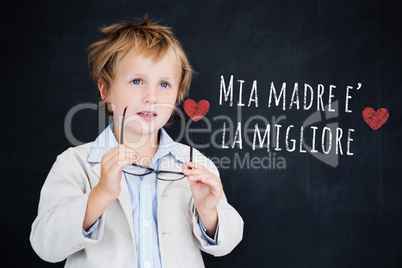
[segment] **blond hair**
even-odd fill
[[[155,22],[148,21],[146,17],[136,22],[123,22],[114,24],[100,29],[104,37],[102,40],[93,43],[89,46],[88,63],[91,75],[95,82],[102,81],[106,88],[106,97],[109,93],[110,87],[112,83],[118,66],[121,60],[132,48],[136,48],[140,53],[147,57],[152,57],[156,62],[164,57],[168,50],[172,48],[176,54],[181,67],[181,74],[176,101],[176,106],[183,100],[188,93],[192,77],[193,72],[186,55],[182,47],[179,42],[171,31],[169,27],[163,26]],[[105,105],[104,112],[108,115],[113,115],[113,113],[108,107],[98,89],[98,97]]]

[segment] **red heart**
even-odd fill
[[[383,108],[380,108],[376,113],[373,108],[369,107],[366,107],[363,111],[363,118],[366,122],[373,130],[377,130],[379,128],[387,121],[389,117],[389,113],[387,109]]]
[[[193,100],[191,99],[187,99],[183,104],[184,109],[187,114],[192,120],[196,122],[198,121],[208,113],[210,107],[210,103],[206,100],[201,100],[197,103]]]

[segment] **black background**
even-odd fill
[[[249,117],[259,114],[268,119],[286,117],[281,123],[285,126],[292,124],[299,126],[314,110],[266,108],[271,81],[279,88],[284,81],[291,90],[295,82],[309,84],[316,89],[318,84],[324,84],[327,95],[329,85],[336,85],[335,99],[339,100],[338,127],[355,129],[351,150],[354,156],[341,155],[337,167],[332,167],[316,159],[312,154],[276,152],[275,157],[285,159],[286,169],[220,168],[221,176],[228,201],[239,211],[245,222],[244,239],[229,256],[217,258],[204,255],[206,267],[402,267],[402,196],[400,140],[401,132],[401,27],[401,1],[222,1],[130,1],[126,0],[104,1],[13,1],[1,8],[1,86],[3,111],[1,196],[2,262],[14,267],[62,267],[62,264],[47,264],[36,256],[29,243],[30,226],[36,216],[40,189],[56,156],[73,144],[67,139],[64,129],[65,117],[70,109],[83,102],[97,105],[96,86],[89,76],[86,61],[88,45],[101,37],[96,30],[100,26],[149,14],[150,19],[161,19],[162,24],[170,26],[183,45],[194,68],[198,73],[194,79],[189,98],[196,100],[207,99],[212,105],[206,117],[212,122],[211,131],[222,129],[223,121],[212,121],[215,116],[226,115],[244,123]],[[234,75],[234,103],[238,102],[239,79],[244,80],[243,101],[247,104],[253,80],[258,80],[259,108],[229,106],[227,102],[219,106],[219,91],[221,74],[227,82]],[[72,132],[80,142],[93,141],[102,130],[104,118],[99,119],[98,111],[89,109],[78,112],[72,122]],[[244,143],[242,149],[200,148],[207,156],[234,161],[236,155],[262,158],[268,156],[265,149],[253,150]],[[363,121],[362,112],[365,107],[387,108],[391,117],[380,129],[374,131]],[[350,113],[344,113],[346,85],[355,87],[362,82],[361,90],[351,90]],[[210,143],[211,134],[193,134],[197,143]],[[178,130],[173,126],[167,129],[174,137]],[[206,123],[200,121],[194,128],[204,128]],[[241,121],[236,118],[239,109],[242,113]]]

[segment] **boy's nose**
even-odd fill
[[[143,102],[151,104],[158,103],[158,98],[157,94],[156,89],[148,88],[146,91],[145,96],[143,98]]]

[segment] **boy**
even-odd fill
[[[113,115],[114,122],[99,135],[95,142],[69,149],[59,155],[48,176],[41,192],[38,215],[33,224],[30,239],[35,252],[46,261],[55,262],[67,259],[65,267],[204,267],[200,249],[215,256],[221,256],[230,252],[242,240],[243,222],[240,216],[226,201],[218,171],[211,161],[196,150],[192,153],[194,162],[189,162],[190,147],[174,142],[162,128],[187,93],[190,85],[192,69],[179,43],[168,28],[144,19],[138,23],[119,23],[103,28],[104,39],[90,45],[89,62],[93,79],[98,82],[99,96],[105,105],[106,114]],[[171,181],[161,180],[160,175],[148,170],[174,170],[177,165],[181,165],[182,179]],[[145,173],[138,175],[124,171],[132,168],[131,164],[136,164],[144,167]]]

